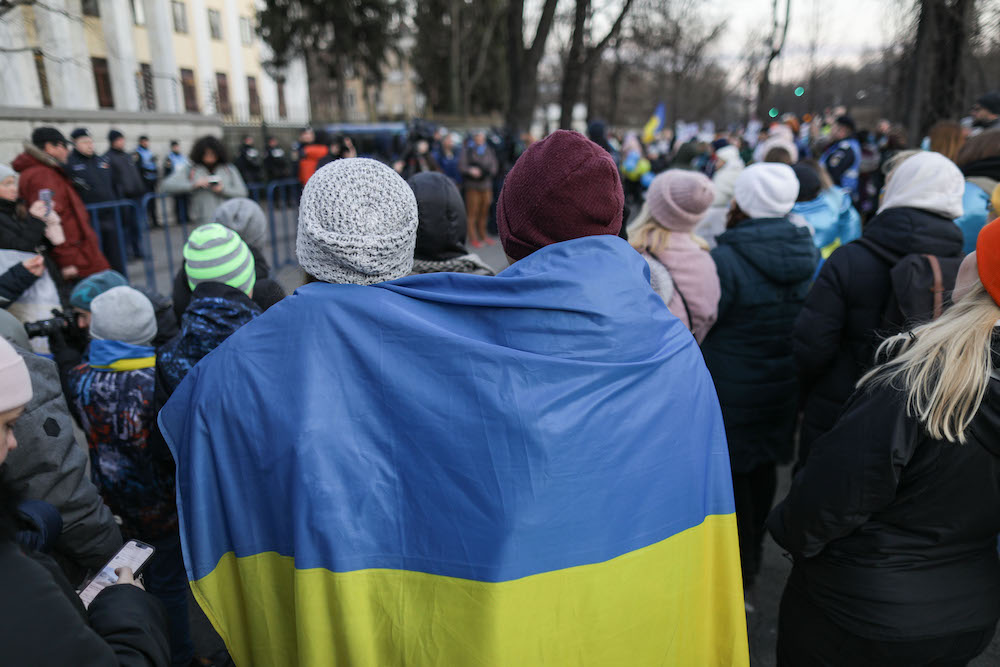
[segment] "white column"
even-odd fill
[[[138,67],[133,40],[133,16],[128,0],[99,0],[101,20],[108,56],[108,64],[115,105],[115,109],[125,111],[138,111],[140,107],[137,73]]]
[[[198,67],[197,78],[200,91],[202,114],[216,114],[216,109],[214,93],[216,89],[215,80],[215,72],[211,52],[211,40],[206,6],[204,0],[191,0],[191,6],[196,56]]]
[[[169,0],[144,0],[156,107],[156,112],[179,113],[182,109],[182,92],[179,80],[179,72],[175,56],[173,41],[173,26]]]
[[[96,109],[97,105],[93,71],[86,50],[82,14],[78,0],[72,3],[67,0],[54,0],[45,3],[33,5],[39,45],[45,57],[44,62],[47,80],[53,107],[69,109]]]
[[[239,119],[249,115],[249,98],[243,54],[240,21],[239,6],[236,0],[225,0],[224,11],[224,37],[229,53],[230,66],[229,71],[229,87],[235,116]]]
[[[17,100],[9,99],[5,102],[10,105],[37,108],[43,107],[41,92],[32,50],[27,41],[25,8],[15,6],[0,18],[0,44],[6,45],[8,50],[0,54],[0,90],[9,91],[18,91]]]

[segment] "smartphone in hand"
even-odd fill
[[[121,567],[130,567],[136,577],[149,561],[155,552],[155,548],[148,544],[135,540],[129,540],[122,548],[97,574],[94,578],[79,591],[79,595],[86,609],[104,588],[117,583],[118,577],[115,571]]]
[[[46,217],[51,213],[52,209],[52,197],[53,193],[51,189],[40,189],[38,195],[39,193],[39,199],[45,204],[46,208]]]

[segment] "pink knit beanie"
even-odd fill
[[[672,231],[687,233],[692,231],[705,215],[712,203],[715,195],[714,185],[709,178],[700,173],[686,170],[673,169],[662,173],[652,181],[647,194],[647,204],[654,220],[662,226]]]
[[[32,399],[32,387],[30,377],[25,362],[8,341],[0,337],[0,413],[9,411],[24,406]]]

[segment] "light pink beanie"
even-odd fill
[[[25,362],[7,340],[0,338],[0,414],[26,405],[32,399],[32,387],[30,377]]]
[[[710,179],[701,173],[686,170],[672,169],[657,176],[650,185],[647,195],[647,204],[653,219],[663,227],[672,231],[686,233],[691,232],[704,217],[712,203],[715,195],[715,188]]]

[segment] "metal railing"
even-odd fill
[[[183,264],[182,249],[189,233],[189,219],[184,195],[148,193],[139,200],[120,200],[87,205],[87,209],[101,248],[114,268],[122,273],[133,284],[137,282],[129,273],[128,262],[130,249],[142,261],[146,287],[157,291],[157,264],[166,266],[168,291],[178,268]],[[264,208],[268,223],[274,270],[295,264],[295,236],[297,225],[297,209],[302,187],[295,178],[248,185],[249,196]],[[160,230],[150,230],[149,211],[155,211]],[[107,238],[108,234],[112,234],[114,240]],[[175,238],[176,231],[180,232],[179,238]]]

